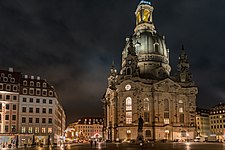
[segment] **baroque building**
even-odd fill
[[[69,125],[66,130],[65,137],[66,142],[84,142],[92,140],[93,141],[101,141],[102,139],[103,120],[103,118],[101,117],[84,117]]]
[[[32,144],[43,145],[48,145],[55,143],[59,145],[61,144],[63,139],[65,127],[65,121],[66,117],[63,108],[59,102],[55,89],[47,81],[42,79],[39,77],[24,75],[20,72],[15,72],[12,67],[8,70],[0,70],[0,132],[0,147],[15,146],[34,145]]]
[[[129,38],[127,38],[125,46],[122,52],[122,62],[120,71],[117,71],[113,63],[108,79],[108,86],[102,100],[104,104],[104,138],[111,141],[118,140],[136,140],[138,136],[138,118],[142,117],[143,121],[143,138],[146,140],[188,140],[193,139],[196,135],[195,121],[196,109],[196,94],[198,93],[198,89],[192,79],[192,76],[190,72],[188,59],[183,46],[182,47],[177,68],[177,72],[174,76],[170,74],[171,68],[169,61],[169,49],[166,48],[165,37],[158,34],[154,25],[152,17],[154,8],[149,1],[142,0],[137,7],[135,14],[136,18],[136,26],[134,30],[134,34]]]

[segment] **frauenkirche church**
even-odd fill
[[[177,67],[177,72],[174,76],[170,74],[171,68],[169,62],[169,51],[166,46],[165,41],[165,37],[158,34],[153,23],[152,17],[153,11],[153,7],[149,1],[142,0],[139,4],[135,13],[136,17],[136,26],[134,30],[134,34],[128,39],[126,41],[126,45],[122,52],[122,60],[121,69],[118,73],[113,64],[108,79],[108,86],[103,98],[104,108],[104,138],[112,141],[121,140],[136,140],[139,134],[138,132],[139,118],[143,118],[143,128],[141,131],[144,140],[169,140],[169,141],[194,139],[195,135],[196,94],[198,93],[198,89],[194,82],[193,82],[189,67],[188,59],[183,47],[182,48]]]

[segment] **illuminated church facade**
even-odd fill
[[[169,51],[166,46],[165,41],[165,36],[160,36],[157,32],[153,23],[152,16],[154,8],[149,1],[142,0],[139,4],[135,13],[136,17],[136,26],[134,30],[134,34],[128,39],[126,41],[126,45],[122,52],[122,59],[121,70],[117,71],[113,64],[108,79],[108,86],[102,100],[104,104],[104,138],[111,141],[122,140],[136,140],[138,136],[138,118],[142,117],[143,121],[143,133],[142,133],[144,140],[167,140],[171,141],[180,140],[187,140],[194,139],[196,130],[195,127],[196,100],[196,94],[198,93],[198,89],[194,82],[193,82],[189,67],[188,59],[183,47],[182,48],[177,67],[177,73],[174,75],[170,75],[171,68],[169,62]]]

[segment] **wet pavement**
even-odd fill
[[[47,146],[45,147],[34,147],[20,148],[14,149],[16,148],[11,148],[11,150],[13,149],[16,150],[88,150],[101,149],[106,150],[104,149],[113,150],[146,150],[144,149],[153,150],[225,150],[225,143],[180,143],[151,143],[140,145],[141,144],[115,143],[97,143],[95,146],[93,143],[92,147],[90,144],[69,144],[66,146],[62,147],[58,147],[52,148]],[[7,149],[9,148],[2,148],[2,150]]]

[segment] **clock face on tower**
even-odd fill
[[[126,89],[127,91],[131,89],[131,85],[129,84],[128,83],[125,87],[125,91]]]

